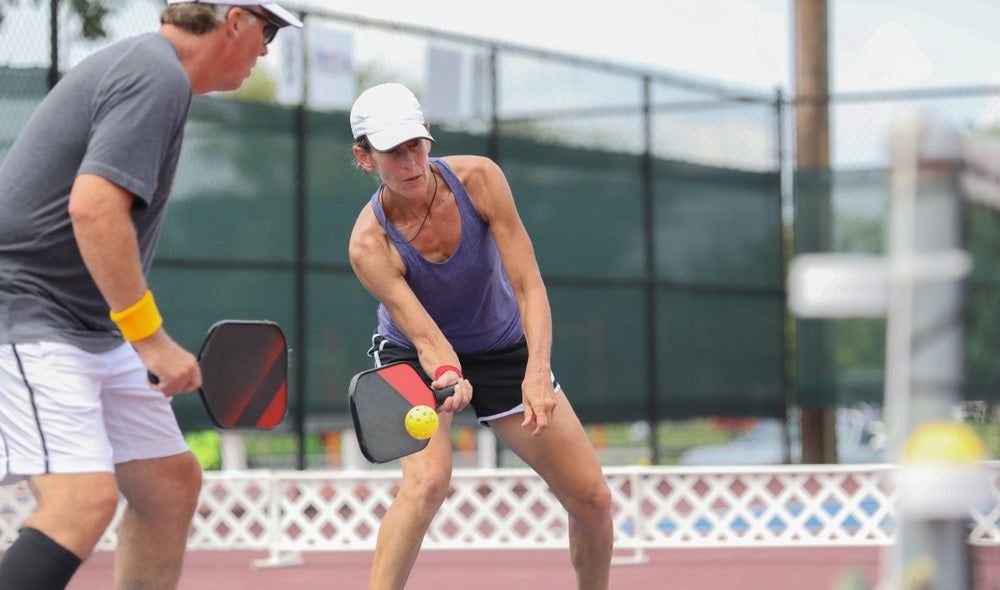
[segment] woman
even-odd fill
[[[456,392],[439,407],[441,425],[424,451],[402,458],[402,487],[381,523],[370,579],[370,589],[403,589],[425,533],[448,491],[453,462],[449,431],[453,415],[471,403],[480,423],[490,426],[505,445],[539,473],[568,512],[571,557],[580,589],[607,589],[613,537],[609,491],[598,460],[580,422],[550,370],[551,318],[547,296],[530,240],[517,213],[512,194],[500,168],[488,158],[472,156],[429,157],[432,139],[416,97],[402,85],[391,83],[372,87],[360,95],[351,110],[354,155],[360,168],[383,181],[357,219],[349,244],[350,261],[359,280],[378,300],[378,326],[370,352],[377,366],[401,360],[414,364],[436,390],[454,384]]]

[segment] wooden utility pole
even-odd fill
[[[799,167],[811,169],[829,169],[830,161],[828,101],[829,86],[828,47],[828,13],[826,0],[796,0],[795,7],[796,45],[796,93],[801,102],[797,104],[796,115],[797,137],[797,162]]]
[[[796,76],[796,172],[805,172],[819,178],[830,169],[829,111],[828,9],[827,0],[795,0]],[[826,320],[801,320],[798,325],[798,365],[800,374],[808,375],[812,392],[803,391],[804,379],[798,379],[801,411],[802,462],[809,464],[836,463],[835,401],[827,394],[833,390],[832,351]],[[831,221],[829,187],[822,182],[814,182],[796,202],[803,204],[801,222],[796,211],[796,249],[800,252],[823,252],[829,250]]]

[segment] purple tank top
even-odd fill
[[[435,166],[454,194],[461,216],[462,231],[458,247],[447,261],[436,263],[426,260],[387,219],[379,198],[381,185],[371,198],[371,205],[376,218],[395,243],[406,267],[404,278],[457,353],[479,353],[508,347],[523,338],[519,312],[510,284],[502,265],[498,249],[488,226],[479,215],[464,187],[444,160],[431,157],[430,162]],[[387,309],[379,303],[378,310],[378,333],[393,343],[410,348],[415,348],[393,321]]]

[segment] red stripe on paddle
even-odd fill
[[[284,416],[286,411],[286,396],[287,384],[283,383],[272,399],[264,413],[257,421],[256,426],[266,428],[271,428],[280,423]]]
[[[427,405],[434,408],[433,395],[429,388],[413,367],[407,364],[398,364],[378,370],[378,375],[382,378],[398,393],[413,405]]]

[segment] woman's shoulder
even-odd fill
[[[350,238],[351,243],[370,247],[375,239],[376,242],[380,233],[385,233],[373,211],[371,203],[366,203],[359,213],[355,221]]]
[[[485,156],[473,155],[451,155],[440,158],[446,162],[457,174],[461,172],[478,172],[491,171],[498,168],[497,164],[491,159]]]
[[[456,155],[440,158],[449,166],[456,176],[467,188],[488,183],[491,178],[495,178],[501,171],[494,161],[487,157],[475,155]]]

